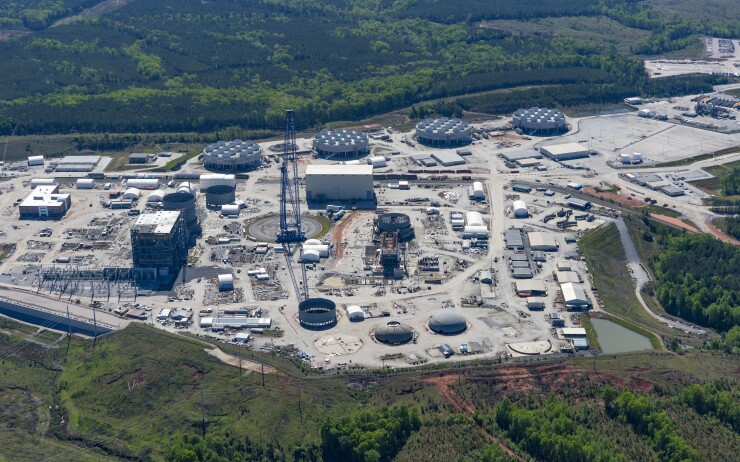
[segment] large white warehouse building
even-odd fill
[[[445,117],[438,119],[426,119],[416,125],[416,136],[419,143],[430,146],[441,147],[451,147],[469,144],[472,140],[472,129],[468,123],[464,122],[457,118],[451,119]]]
[[[323,202],[330,201],[369,201],[374,199],[373,184],[373,167],[369,165],[309,165],[306,170],[305,180],[307,201]]]
[[[363,132],[356,130],[337,129],[333,130],[326,130],[326,129],[314,135],[313,146],[314,151],[321,157],[338,158],[351,158],[364,156],[369,154],[369,140],[367,135]]]
[[[239,171],[257,168],[261,164],[262,149],[260,145],[248,140],[244,141],[239,139],[228,142],[220,141],[207,147],[203,151],[203,162],[206,169],[218,171]]]

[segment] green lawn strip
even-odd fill
[[[581,315],[580,320],[581,324],[586,331],[589,345],[591,349],[602,350],[598,341],[598,337],[592,323],[589,315]]]

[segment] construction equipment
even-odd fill
[[[297,161],[297,154],[294,115],[294,110],[286,110],[285,129],[281,175],[280,220],[280,228],[275,242],[282,244],[286,260],[286,264],[297,298],[301,301],[308,298],[308,288],[305,264],[301,263],[302,283],[300,287],[293,268],[293,255],[295,251],[306,238],[301,228],[299,184]],[[288,174],[290,168],[292,175]]]

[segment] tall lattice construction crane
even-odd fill
[[[292,256],[295,250],[306,238],[301,228],[301,220],[296,138],[295,131],[294,110],[286,110],[285,131],[281,172],[280,223],[280,228],[275,242],[282,243],[287,262],[287,266],[297,297],[301,300],[308,298],[308,289],[305,265],[301,263],[302,281],[302,287],[300,287],[293,270]]]

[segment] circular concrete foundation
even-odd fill
[[[548,339],[543,341],[523,342],[506,344],[511,351],[520,355],[539,355],[549,353],[552,349],[552,345]]]
[[[247,233],[259,241],[264,242],[275,242],[279,229],[279,215],[269,215],[255,220],[247,225]],[[319,235],[323,228],[321,222],[311,217],[301,217],[301,225],[307,239],[313,238]]]

